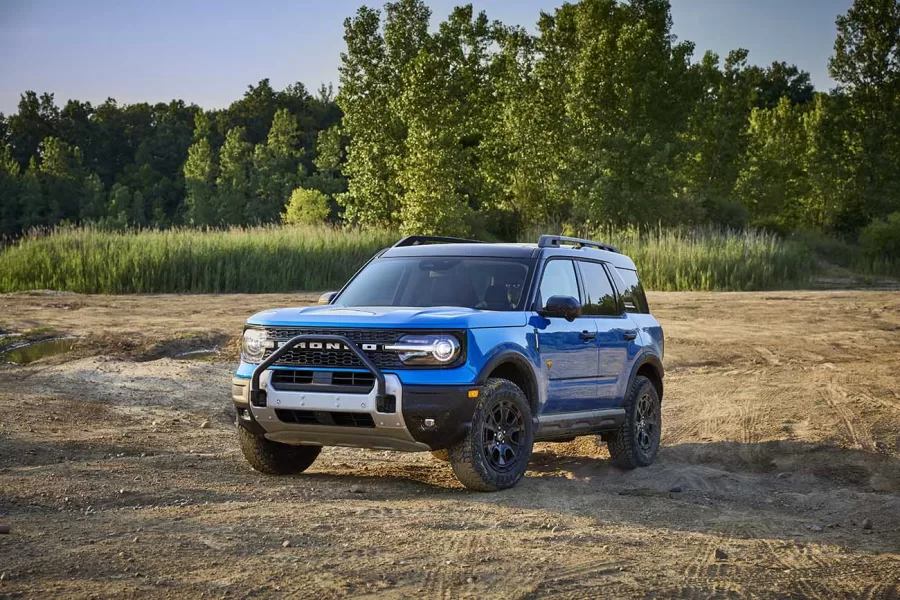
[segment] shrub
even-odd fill
[[[282,221],[287,224],[295,224],[312,225],[326,221],[330,213],[329,201],[327,196],[320,191],[313,189],[306,189],[298,186],[292,193],[286,208],[286,212],[281,215]]]
[[[894,212],[885,219],[874,221],[864,228],[860,235],[860,242],[863,256],[866,262],[866,266],[874,273],[894,275],[900,275],[900,212]]]

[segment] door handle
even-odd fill
[[[633,330],[629,331],[627,331],[623,332],[623,340],[628,341],[632,341],[636,339],[637,337],[637,332]]]
[[[590,332],[586,330],[584,330],[579,334],[580,338],[581,339],[585,341],[590,341],[595,339],[596,337],[596,333]]]

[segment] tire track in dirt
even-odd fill
[[[628,567],[629,562],[604,559],[593,556],[585,558],[576,558],[572,560],[568,560],[565,568],[550,571],[534,588],[527,598],[597,598],[596,590],[609,583],[609,580],[620,576],[622,568]]]
[[[875,447],[873,440],[865,424],[861,423],[852,409],[847,404],[848,392],[833,376],[820,391],[821,396],[837,415],[843,426],[844,432],[855,445],[866,451],[873,451]]]
[[[741,407],[732,401],[736,388],[729,388],[721,391],[713,401],[694,403],[691,410],[678,410],[679,414],[668,419],[663,429],[664,445],[676,445],[696,441],[697,437],[707,437],[715,440],[729,437],[736,429],[742,415]]]

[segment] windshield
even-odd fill
[[[498,311],[520,310],[525,299],[523,295],[534,261],[507,258],[447,257],[377,258],[355,277],[334,303],[344,306],[380,306],[413,307],[448,306]]]

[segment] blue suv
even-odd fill
[[[524,476],[535,441],[569,441],[580,435],[601,435],[616,465],[626,469],[650,465],[659,451],[663,386],[663,333],[659,322],[652,316],[633,261],[610,245],[582,239],[544,235],[536,244],[498,244],[431,236],[411,236],[376,254],[340,291],[323,294],[319,306],[261,311],[249,319],[243,333],[241,362],[231,385],[241,450],[254,469],[269,474],[299,473],[310,467],[323,446],[335,445],[407,451],[428,451],[449,462],[460,483],[473,490],[492,491],[512,487]]]

